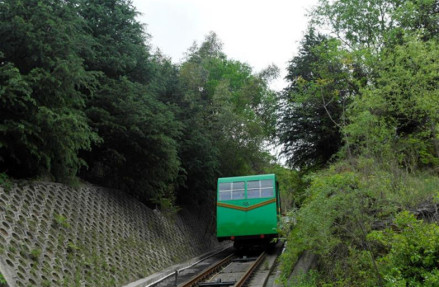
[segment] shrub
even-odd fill
[[[288,237],[287,251],[282,255],[282,267],[284,282],[303,252],[307,250],[319,256],[317,285],[334,286],[381,286],[393,280],[390,285],[398,281],[410,283],[409,279],[399,277],[389,271],[393,265],[385,263],[385,259],[376,260],[387,254],[385,250],[390,250],[399,233],[386,237],[386,244],[367,235],[373,231],[388,227],[401,210],[410,210],[438,198],[437,186],[439,186],[439,178],[426,172],[408,173],[402,169],[387,169],[373,161],[363,158],[349,163],[340,162],[323,171],[309,176],[310,186],[306,191],[307,197],[300,209],[295,209],[290,213],[292,229]],[[431,223],[429,232],[425,232],[425,241],[438,239],[437,225]],[[430,270],[425,275],[421,272],[417,276],[434,285],[437,271]],[[419,260],[429,260],[428,254],[422,253]],[[406,232],[422,232],[423,228],[419,227]],[[430,250],[434,250],[435,246],[429,246]],[[393,274],[391,280],[388,274]],[[401,268],[405,265],[401,261]],[[417,286],[414,282],[411,286]],[[283,229],[289,230],[288,226]]]
[[[6,283],[7,283],[5,278],[4,278],[3,274],[0,273],[0,286],[6,285]]]
[[[385,247],[385,252],[378,260],[380,272],[385,280],[387,286],[439,286],[439,269],[437,263],[439,260],[439,226],[433,223],[426,223],[421,220],[417,220],[414,215],[404,210],[396,216],[393,226],[382,231],[373,231],[368,236],[369,239],[377,241]]]
[[[0,186],[2,187],[7,191],[11,189],[12,187],[12,183],[10,179],[6,173],[0,173]]]
[[[345,166],[345,170],[341,171],[333,169],[312,176],[312,182],[308,191],[308,197],[301,209],[297,211],[295,215],[296,223],[290,235],[287,250],[282,257],[284,277],[290,272],[303,251],[308,250],[320,256],[319,270],[322,275],[319,280],[326,282],[339,282],[336,286],[368,286],[362,284],[375,284],[378,277],[373,268],[373,258],[370,253],[366,240],[367,233],[372,223],[376,202],[372,196],[372,192],[360,183],[361,174],[351,170]],[[364,282],[359,285],[358,282]]]

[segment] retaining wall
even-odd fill
[[[182,211],[176,216],[166,216],[157,210],[152,210],[124,193],[91,185],[84,185],[78,188],[72,188],[61,184],[40,182],[36,183],[16,184],[8,191],[0,187],[0,271],[5,277],[10,287],[23,286],[120,286],[147,276],[168,266],[191,258],[216,246],[216,239],[211,235],[214,229],[213,222],[207,210]]]

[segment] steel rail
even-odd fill
[[[256,260],[249,268],[246,272],[241,278],[234,286],[235,287],[242,287],[249,278],[251,275],[262,262],[264,259],[267,253],[263,252],[261,254]]]
[[[220,261],[216,264],[207,268],[203,271],[186,282],[179,285],[177,286],[180,287],[191,287],[193,286],[210,275],[214,272],[219,269],[223,266],[227,264],[233,259],[234,255],[232,254]]]
[[[200,257],[201,259],[195,262],[194,262],[187,266],[171,272],[167,272],[167,274],[162,277],[157,279],[150,283],[146,283],[148,278],[144,278],[132,283],[122,286],[125,287],[152,287],[159,284],[163,281],[171,277],[171,276],[175,276],[175,272],[179,273],[196,265],[203,261],[204,261],[228,249],[230,247],[226,247],[217,251],[209,253],[205,256],[204,257]],[[148,285],[143,285],[146,284]]]

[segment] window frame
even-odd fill
[[[248,200],[257,199],[271,198],[276,197],[277,192],[275,179],[270,178],[268,179],[253,179],[234,181],[226,182],[222,182],[218,183],[218,201]],[[249,191],[258,191],[258,197],[249,197]],[[238,189],[234,190],[234,185],[239,183],[240,184],[244,184],[243,188]],[[258,182],[258,187],[253,187],[249,188],[250,182]],[[229,189],[222,189],[219,187],[223,184],[226,184],[230,186]],[[270,190],[271,194],[268,196],[263,196],[263,192]],[[270,186],[266,187],[262,186],[264,181],[269,182]],[[243,196],[234,197],[237,193]],[[228,194],[227,198],[223,197]]]
[[[246,182],[244,181],[237,181],[233,182],[227,182],[219,183],[218,190],[218,196],[220,201],[225,201],[238,200],[245,199],[246,197]],[[230,184],[230,189],[223,189],[223,191],[220,187],[221,184]],[[243,188],[234,189],[234,184],[238,185],[239,184],[243,184]],[[231,195],[226,198],[228,199],[223,199],[220,194],[227,194]],[[242,196],[234,197],[234,194],[242,194]]]

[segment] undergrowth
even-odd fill
[[[4,277],[2,273],[0,273],[0,286],[6,286],[6,282],[7,283],[5,278]]]
[[[6,173],[0,173],[0,187],[2,187],[7,191],[11,189],[12,187],[12,182],[11,180]]]
[[[339,162],[327,169],[309,176],[310,185],[306,192],[307,197],[301,208],[291,212],[292,231],[288,234],[288,243],[286,251],[282,256],[281,264],[283,283],[289,286],[288,278],[295,264],[306,249],[319,256],[317,273],[310,277],[305,277],[302,286],[439,286],[439,270],[427,264],[415,264],[412,269],[404,269],[404,264],[424,262],[431,255],[437,264],[439,257],[439,245],[430,241],[439,242],[438,226],[433,223],[425,223],[409,216],[407,212],[423,204],[437,201],[438,196],[439,178],[433,174],[426,171],[414,173],[396,168],[384,168],[371,159],[360,158],[354,161]],[[400,259],[412,252],[413,244],[406,243],[417,238],[421,239],[416,248],[418,258],[409,262]],[[404,229],[399,222],[410,222],[411,228]],[[392,230],[396,225],[397,231]]]

